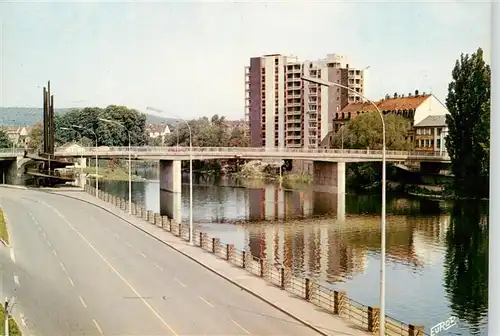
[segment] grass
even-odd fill
[[[0,237],[5,243],[9,244],[9,237],[7,229],[7,224],[4,215],[3,211],[0,207]]]
[[[21,336],[22,334],[18,327],[16,322],[11,318],[9,318],[9,336]],[[4,329],[5,311],[3,305],[3,301],[0,310],[0,320],[1,322],[0,335],[5,335],[4,333]]]

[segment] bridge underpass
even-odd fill
[[[311,203],[314,208],[308,207],[316,213],[335,214],[340,219],[345,218],[345,193],[346,187],[345,172],[345,162],[331,162],[313,161],[313,184],[315,187],[314,199]],[[181,160],[159,160],[160,214],[167,216],[176,222],[181,222],[181,189],[182,181]],[[250,190],[250,205],[249,218],[268,219],[266,218],[278,219],[283,218],[288,211],[284,201],[285,193],[284,189],[280,191],[275,190],[273,195],[268,195],[264,189]],[[321,193],[331,195],[335,195],[334,201],[329,197],[321,197]],[[295,204],[302,208],[305,206],[299,202]]]

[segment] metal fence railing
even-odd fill
[[[299,297],[327,311],[332,314],[346,318],[363,329],[374,334],[379,330],[379,308],[367,306],[348,298],[345,291],[330,289],[313,279],[294,276],[291,269],[264,259],[253,256],[249,252],[236,249],[233,244],[225,244],[217,237],[211,237],[196,224],[193,229],[193,241],[195,245],[204,250],[213,254],[217,257],[238,266],[270,283]],[[132,214],[185,240],[189,240],[189,229],[187,225],[176,223],[167,217],[146,209],[140,204],[132,203]],[[386,335],[393,336],[424,336],[424,326],[407,324],[387,316],[385,324]],[[128,212],[128,200],[114,196],[103,191],[98,191],[98,198],[107,202]],[[95,188],[89,185],[85,185],[84,190],[92,195],[96,195]]]
[[[332,149],[318,148],[314,149],[300,148],[277,148],[255,147],[191,147],[169,147],[135,146],[130,148],[131,155],[152,156],[163,156],[167,155],[176,156],[187,156],[191,154],[195,157],[200,156],[212,156],[216,157],[235,156],[271,156],[288,155],[294,157],[322,157],[327,156],[353,158],[380,158],[382,155],[382,150],[363,149]],[[76,148],[71,150],[60,148],[55,148],[55,155],[60,157],[81,155],[90,156],[113,156],[128,155],[129,151],[128,147],[105,147],[88,147]],[[386,155],[388,159],[427,159],[433,158],[441,160],[449,160],[448,154],[432,151],[406,151],[386,150]]]

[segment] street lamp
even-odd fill
[[[80,131],[76,130],[73,128],[66,127],[62,127],[59,129],[65,130],[69,130],[79,134],[80,138],[81,154],[80,161],[80,183],[81,181],[81,177],[83,174],[83,137]]]
[[[69,126],[82,130],[86,130],[94,134],[95,138],[95,161],[96,187],[96,197],[98,197],[99,184],[98,175],[98,141],[97,132],[89,128],[84,127],[80,125],[72,124]]]
[[[385,336],[385,265],[386,243],[386,132],[383,114],[376,104],[357,91],[348,87],[337,83],[325,81],[320,79],[302,76],[301,79],[308,82],[329,87],[339,87],[354,93],[369,102],[377,111],[380,117],[382,125],[382,143],[382,187],[381,232],[381,254],[380,287],[380,335]]]
[[[187,125],[189,132],[189,142],[190,162],[189,175],[190,173],[189,182],[189,197],[190,201],[189,206],[189,243],[193,245],[193,170],[192,139],[192,131],[190,126],[188,122],[180,116],[175,116],[180,119]],[[146,107],[146,109],[160,113],[164,113],[164,111],[160,109],[152,107]],[[178,124],[177,129],[178,131]]]
[[[131,142],[130,131],[121,123],[117,121],[108,119],[100,118],[98,120],[108,123],[117,125],[125,129],[128,135],[128,179],[129,177],[128,186],[128,198],[129,203],[128,210],[129,214],[132,214],[132,190],[131,159]]]

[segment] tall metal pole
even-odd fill
[[[358,92],[353,89],[343,85],[336,83],[308,77],[302,76],[302,80],[325,86],[334,86],[342,88],[354,93],[370,103],[378,113],[380,117],[382,126],[382,190],[381,195],[382,199],[381,201],[382,205],[381,214],[381,242],[380,265],[380,304],[379,335],[385,336],[385,270],[386,248],[386,131],[384,118],[382,112],[375,103]]]
[[[128,210],[129,214],[132,214],[132,189],[131,160],[131,140],[130,133],[127,129],[128,137],[128,141],[129,139],[128,146],[128,171],[129,179],[128,186],[129,184],[128,192],[128,196],[129,200],[128,205],[129,203]]]
[[[98,160],[98,144],[97,133],[96,131],[96,135],[95,156],[95,162],[96,180],[96,197],[98,197],[99,185],[99,172],[98,165],[99,167]]]

